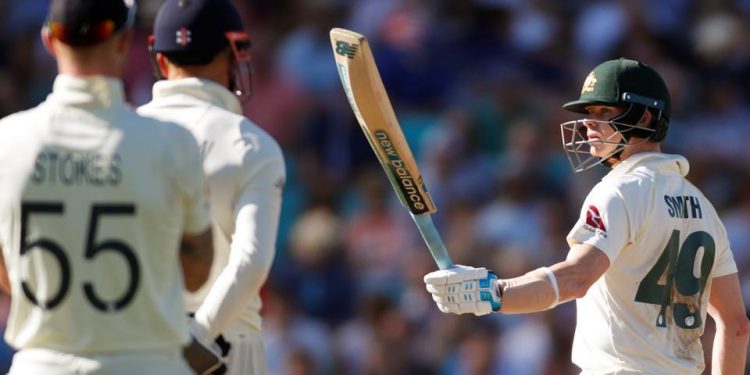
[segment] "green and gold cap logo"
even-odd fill
[[[594,91],[597,81],[597,79],[594,71],[592,71],[586,78],[584,82],[581,90],[581,94]]]

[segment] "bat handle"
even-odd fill
[[[423,238],[427,245],[430,252],[440,269],[447,269],[453,267],[454,263],[453,263],[441,238],[435,227],[430,214],[425,214],[417,215],[410,213],[416,224]]]

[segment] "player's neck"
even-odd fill
[[[57,46],[57,60],[58,72],[61,74],[80,77],[99,76],[107,76],[115,78],[120,78],[122,74],[122,64],[118,62],[118,58],[116,54],[109,49],[99,46],[86,49],[81,49],[75,50],[71,48],[62,46]]]
[[[167,79],[171,80],[187,78],[198,78],[213,81],[225,87],[229,87],[229,75],[227,63],[220,61],[216,61],[219,59],[214,59],[214,61],[204,65],[179,66],[172,64],[168,64]]]
[[[647,152],[661,152],[659,143],[648,141],[642,140],[644,139],[631,138],[629,146],[624,149],[621,155],[620,161],[626,160],[628,158],[634,155]]]
[[[72,65],[58,64],[58,70],[60,74],[82,77],[105,76],[119,79],[121,75],[120,69],[113,69],[110,65],[109,67],[99,66],[86,66],[71,64]]]

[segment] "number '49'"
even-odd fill
[[[679,327],[687,329],[693,329],[701,327],[702,323],[699,305],[691,307],[675,298],[676,296],[689,297],[698,296],[697,301],[700,301],[714,262],[715,254],[715,242],[711,235],[703,231],[694,232],[687,236],[680,247],[679,243],[680,237],[680,230],[673,230],[670,239],[656,263],[641,281],[635,297],[635,301],[652,304],[660,305],[661,309],[657,318],[656,327],[666,327],[665,311],[668,306],[673,307],[673,316],[675,324]],[[695,264],[700,248],[704,249],[699,266]],[[695,271],[699,272],[698,278]]]

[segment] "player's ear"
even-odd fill
[[[156,60],[157,68],[158,68],[161,75],[164,79],[168,79],[169,67],[170,63],[166,56],[161,53],[157,52],[155,60]]]
[[[56,55],[52,34],[49,26],[45,24],[40,31],[40,37],[42,41],[45,48],[51,56],[55,57]]]
[[[642,117],[637,125],[639,126],[648,127],[646,128],[651,127],[651,123],[654,118],[653,114],[650,109],[646,108]]]

